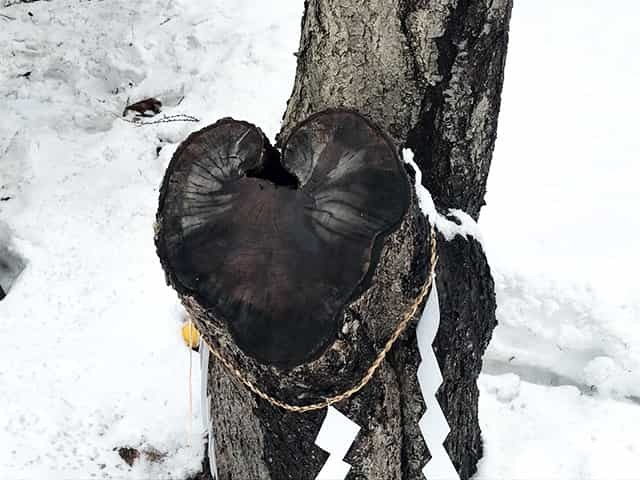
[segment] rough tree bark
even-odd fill
[[[423,182],[440,210],[460,209],[477,220],[484,201],[486,182],[495,141],[508,39],[508,28],[512,6],[512,0],[375,0],[344,2],[332,0],[306,0],[295,85],[284,117],[281,138],[299,121],[313,111],[336,106],[355,108],[374,120],[394,138],[398,147],[410,147],[423,174]],[[446,243],[440,235],[437,276],[440,296],[441,324],[434,346],[445,380],[438,397],[452,430],[445,444],[461,477],[466,480],[475,472],[477,460],[482,456],[482,444],[478,422],[478,393],[476,382],[481,368],[482,356],[496,324],[494,286],[482,247],[475,239],[458,237]],[[408,446],[404,453],[412,456],[413,450]]]
[[[339,2],[332,0],[306,0],[295,85],[286,110],[277,145],[285,150],[297,125],[314,113],[330,108],[350,108],[362,113],[390,135],[389,141],[397,153],[403,148],[411,148],[423,173],[423,181],[443,214],[458,208],[477,220],[483,200],[496,132],[511,7],[511,0],[462,1],[378,0]],[[246,347],[242,348],[212,299],[182,285],[165,256],[162,264],[205,337],[267,393],[294,404],[311,402],[347,389],[362,375],[420,289],[428,272],[429,227],[418,208],[414,190],[409,192],[409,206],[399,225],[385,237],[364,287],[341,308],[339,329],[330,345],[310,358],[274,362]],[[437,279],[442,320],[434,346],[445,380],[438,397],[452,430],[445,445],[462,479],[470,478],[482,453],[476,381],[480,371],[482,357],[496,322],[493,281],[481,246],[476,239],[458,236],[448,240],[439,234]],[[215,433],[215,454],[220,480],[314,480],[328,455],[313,444],[327,410],[303,413],[286,412],[253,394],[214,357],[209,364],[210,413]],[[416,376],[419,360],[414,323],[403,335],[372,380],[361,392],[335,406],[362,427],[345,460],[352,465],[348,480],[420,479],[429,454],[417,424],[425,409]],[[171,249],[173,229],[166,226],[163,205],[170,182],[167,175],[161,196],[157,237],[159,254]],[[177,167],[174,171],[185,185],[191,185]]]

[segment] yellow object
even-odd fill
[[[192,322],[186,322],[182,328],[182,336],[187,346],[193,349],[197,348],[199,344],[200,338],[200,333]]]

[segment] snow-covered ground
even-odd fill
[[[303,2],[151,0],[145,2],[60,0],[0,8],[0,195],[0,236],[29,264],[0,306],[0,479],[185,478],[199,469],[202,452],[199,404],[194,401],[189,419],[188,390],[189,356],[178,334],[183,315],[173,291],[166,286],[151,241],[160,178],[176,146],[189,132],[225,116],[251,120],[274,138],[292,85]],[[496,281],[499,320],[480,381],[481,415],[487,451],[477,478],[484,480],[524,478],[585,479],[637,479],[640,448],[640,290],[634,277],[640,266],[635,237],[640,231],[637,157],[640,139],[634,130],[640,103],[634,92],[640,78],[634,50],[640,40],[635,23],[639,9],[630,1],[615,9],[602,1],[518,1],[514,13],[498,141],[481,226]],[[126,102],[150,96],[163,100],[165,113],[196,115],[201,123],[174,123],[137,127],[118,119]],[[129,468],[113,448],[129,446],[164,456],[160,461],[144,457]],[[197,368],[191,380],[195,394],[200,390]]]
[[[640,138],[636,131],[639,106],[640,63],[635,60],[635,49],[640,43],[640,31],[637,27],[638,7],[633,1],[601,2],[578,0],[515,1],[498,137],[488,185],[487,204],[480,222],[496,283],[499,323],[484,361],[484,374],[481,378],[481,415],[486,451],[477,480],[512,479],[638,479],[640,408],[640,289],[636,276],[640,268],[637,237],[640,233],[640,190],[637,183],[640,173]]]

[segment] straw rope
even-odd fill
[[[254,394],[273,405],[287,411],[300,413],[323,409],[336,403],[346,400],[358,392],[368,384],[393,346],[414,318],[421,304],[430,291],[434,280],[435,267],[438,261],[436,243],[435,227],[431,225],[430,237],[431,241],[430,270],[427,278],[418,295],[405,313],[394,331],[363,376],[354,386],[339,394],[326,398],[321,401],[305,405],[295,405],[280,400],[263,391],[250,380],[245,373],[241,371],[226,358],[215,348],[214,348],[201,336],[203,342],[218,361],[232,374]]]

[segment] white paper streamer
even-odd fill
[[[321,427],[315,442],[319,447],[330,454],[330,455],[323,467],[317,476],[315,480],[343,480],[349,472],[351,466],[343,460],[356,437],[360,429],[358,425],[333,407],[329,406],[326,417]]]
[[[208,445],[209,465],[212,476],[214,480],[218,478],[217,471],[217,467],[215,453],[215,439],[213,429],[213,423],[209,416],[211,400],[208,394],[208,379],[209,349],[201,338],[199,348],[201,372],[201,405],[203,424],[203,435],[208,436]]]
[[[423,469],[423,473],[428,480],[459,480],[459,476],[448,455],[443,443],[450,431],[449,426],[435,395],[442,383],[443,379],[432,345],[439,326],[440,319],[439,304],[435,279],[417,328],[417,341],[422,360],[418,368],[418,379],[426,406],[426,412],[418,423],[432,458]]]

